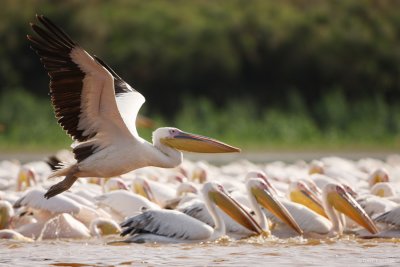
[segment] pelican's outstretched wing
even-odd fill
[[[59,123],[78,144],[74,149],[75,157],[78,161],[84,160],[96,151],[100,147],[105,147],[115,138],[127,137],[138,134],[134,123],[137,112],[144,101],[144,97],[124,82],[108,67],[104,67],[76,43],[62,30],[44,16],[36,16],[41,25],[31,24],[32,29],[37,33],[38,37],[28,35],[27,37],[31,42],[31,47],[40,57],[50,77],[50,93],[56,116]],[[123,95],[118,106],[114,90]],[[89,142],[80,146],[79,142]],[[126,124],[127,118],[133,121]],[[126,104],[133,100],[132,104]]]
[[[145,98],[137,91],[133,88],[120,77],[116,73],[112,68],[108,66],[105,62],[96,56],[94,56],[95,60],[99,63],[105,68],[113,75],[114,79],[114,87],[117,105],[122,118],[133,136],[138,137],[138,134],[136,128],[136,121],[138,113],[141,107],[145,101]]]

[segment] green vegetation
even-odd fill
[[[322,123],[319,123],[307,113],[304,102],[298,94],[292,94],[290,110],[276,109],[266,109],[261,112],[251,101],[233,100],[223,109],[219,108],[206,99],[186,99],[181,111],[172,119],[167,119],[160,116],[153,117],[157,123],[157,127],[166,126],[175,126],[184,130],[214,137],[248,150],[301,149],[345,149],[349,150],[356,149],[392,150],[400,148],[400,108],[391,108],[381,99],[360,102],[355,104],[345,101],[343,94],[339,91],[333,95],[329,95],[320,105]],[[1,95],[0,106],[0,120],[3,124],[0,136],[0,150],[49,150],[69,147],[71,141],[57,124],[51,109],[50,101],[37,98],[26,92],[18,90]],[[150,141],[152,129],[139,129],[141,135]]]
[[[47,150],[57,148],[64,148],[70,144],[70,140],[57,124],[52,111],[50,100],[38,98],[23,90],[11,90],[0,95],[0,151],[11,150]]]
[[[340,0],[292,0],[270,1],[258,0],[206,1],[164,0],[66,1],[59,2],[39,0],[4,0],[0,13],[0,150],[13,149],[66,147],[71,142],[55,123],[48,98],[48,78],[37,57],[28,47],[25,35],[31,32],[28,23],[35,20],[35,13],[44,14],[61,26],[80,44],[91,53],[99,55],[127,81],[145,95],[147,102],[142,111],[151,118],[156,118],[160,125],[173,125],[186,130],[217,137],[237,145],[254,149],[283,148],[311,149],[315,148],[380,149],[398,149],[400,145],[400,52],[400,1],[390,0],[378,1]],[[151,131],[144,129],[143,134],[149,138]]]

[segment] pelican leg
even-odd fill
[[[67,175],[64,180],[50,187],[50,189],[46,192],[44,196],[48,199],[61,193],[69,189],[78,178],[79,177],[77,177],[73,175]]]

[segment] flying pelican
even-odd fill
[[[221,215],[217,210],[217,206],[239,223],[255,234],[265,234],[263,230],[242,207],[227,194],[222,186],[214,182],[207,182],[203,187],[201,191],[204,197],[206,205],[214,221],[215,227],[213,228],[206,224],[183,213],[173,210],[152,210],[146,211],[139,215],[129,218],[120,225],[123,229],[122,236],[131,235],[125,242],[134,242],[138,243],[151,242],[169,243],[190,242],[212,241],[217,239],[224,235],[226,230],[224,221]]]
[[[37,36],[26,35],[33,49],[40,57],[50,77],[50,91],[52,103],[59,123],[75,142],[72,146],[76,163],[65,164],[61,169],[54,172],[50,177],[56,177],[65,176],[64,180],[54,185],[46,192],[45,197],[50,198],[70,188],[79,177],[113,177],[146,166],[154,166],[168,168],[178,166],[182,161],[182,151],[209,153],[239,152],[239,149],[210,138],[184,132],[175,128],[166,127],[157,129],[153,134],[153,145],[139,136],[134,123],[138,112],[145,99],[142,95],[130,86],[99,58],[91,56],[64,32],[46,17],[36,15],[39,25],[31,23],[31,27]]]

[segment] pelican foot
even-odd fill
[[[79,177],[71,176],[66,176],[66,178],[60,182],[50,187],[48,191],[45,193],[44,197],[48,199],[57,195],[69,189],[78,178]]]

